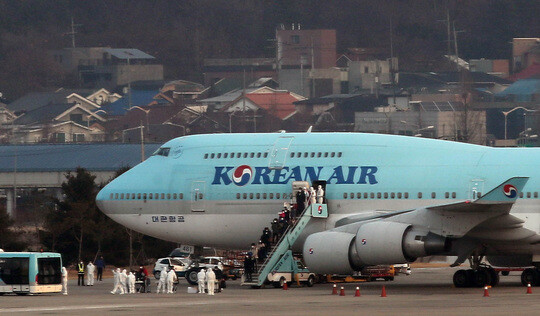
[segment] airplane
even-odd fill
[[[292,183],[303,183],[324,186],[328,215],[327,219],[309,222],[294,246],[295,251],[302,252],[306,265],[315,273],[351,274],[365,266],[412,262],[418,258],[436,255],[458,257],[452,266],[458,266],[468,260],[471,268],[459,270],[452,276],[455,287],[497,285],[499,278],[493,267],[526,267],[521,276],[523,284],[540,285],[540,167],[540,148],[498,148],[426,138],[366,133],[281,133],[249,133],[193,135],[176,138],[165,143],[149,158],[112,181],[99,192],[96,199],[98,207],[113,220],[136,231],[165,240],[199,246],[210,246],[225,249],[247,249],[252,242],[257,241],[262,230],[293,197]]]

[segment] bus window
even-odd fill
[[[10,257],[4,258],[3,256],[0,260],[0,278],[5,284],[12,285],[20,284],[27,285],[29,284],[29,258],[24,258]]]
[[[37,258],[38,266],[38,284],[42,285],[51,284],[57,284],[61,283],[61,259],[57,257],[52,258]]]

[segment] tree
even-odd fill
[[[27,245],[22,241],[20,239],[20,233],[15,231],[13,228],[14,221],[7,212],[4,207],[0,206],[0,247],[6,251],[21,251],[25,249]]]

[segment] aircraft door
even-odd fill
[[[470,181],[469,198],[471,200],[475,200],[479,198],[483,195],[484,191],[484,180],[482,179],[474,179]]]
[[[191,211],[194,212],[204,212],[205,210],[205,199],[207,198],[205,194],[205,181],[194,181],[192,182],[191,191]]]
[[[280,136],[276,141],[270,153],[269,158],[269,169],[281,169],[284,167],[289,148],[294,138],[295,137],[289,136]]]

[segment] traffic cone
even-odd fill
[[[285,281],[283,285],[283,290],[288,290],[288,288],[287,281]]]
[[[486,297],[489,297],[488,287],[486,285],[484,288],[484,295],[482,296]]]
[[[355,295],[353,296],[358,297],[362,296],[360,295],[360,291],[359,287],[356,287]]]
[[[387,297],[385,286],[383,284],[382,288],[381,297]]]
[[[527,286],[527,290],[526,294],[532,294],[532,288],[530,283],[529,282]]]
[[[345,292],[344,287],[341,287],[339,296],[345,296]]]
[[[337,291],[337,287],[335,283],[333,285],[332,295],[337,295],[338,294]]]

